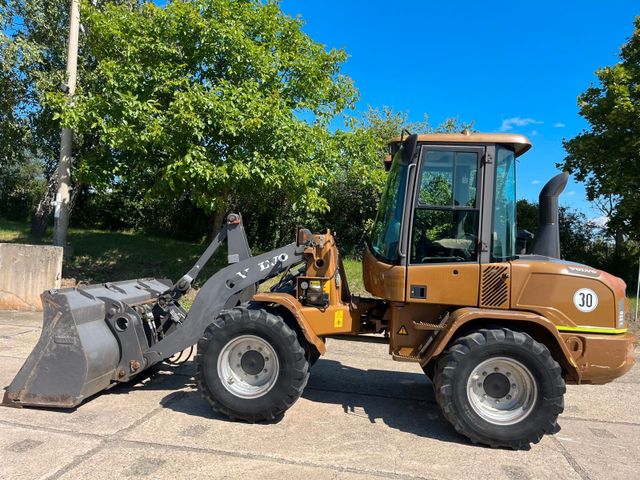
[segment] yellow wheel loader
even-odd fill
[[[300,228],[295,243],[252,257],[239,214],[230,214],[223,228],[190,271],[177,281],[143,279],[43,292],[44,322],[41,338],[4,395],[3,405],[74,408],[92,395],[127,380],[197,343],[196,382],[205,400],[228,417],[253,422],[273,419],[283,414],[303,393],[313,363],[325,352],[325,338],[335,335],[385,334],[394,360],[418,363],[433,382],[437,403],[456,430],[475,442],[497,447],[524,448],[558,429],[557,418],[562,411],[565,384],[606,383],[627,372],[634,362],[634,336],[626,330],[630,314],[623,281],[600,270],[560,259],[557,198],[567,182],[567,173],[556,176],[543,188],[540,198],[540,225],[531,254],[524,254],[516,236],[515,160],[530,148],[529,140],[517,134],[451,134],[412,135],[391,140],[387,183],[363,258],[364,287],[372,296],[351,295],[334,236],[329,232],[315,234]],[[188,313],[179,303],[204,265],[226,239],[229,264],[205,281]],[[280,279],[267,293],[257,293],[257,285],[280,274]]]

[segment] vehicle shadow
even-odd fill
[[[312,369],[309,381],[301,397],[312,402],[340,405],[345,415],[353,415],[365,417],[372,423],[383,423],[392,428],[422,437],[436,439],[442,441],[468,445],[469,441],[457,433],[442,415],[435,401],[432,384],[423,373],[415,373],[370,369],[362,369],[345,365],[338,361],[325,359],[320,359]],[[184,386],[192,389],[167,395],[161,402],[164,407],[184,414],[224,421],[230,421],[224,416],[212,409],[195,388],[195,381],[186,374],[193,371],[189,361],[185,366],[181,367],[182,374],[160,373],[160,377],[168,376],[159,383],[165,384],[179,381],[177,377],[181,377]],[[267,423],[278,423],[282,418]],[[147,387],[153,388],[153,381]]]
[[[417,373],[372,369],[363,369],[345,365],[338,361],[320,358],[312,370],[309,382],[302,397],[313,402],[340,405],[345,415],[356,415],[365,417],[372,423],[382,422],[389,427],[422,437],[462,444],[471,444],[466,438],[458,434],[442,415],[436,402],[431,382],[422,371]]]

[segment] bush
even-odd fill
[[[28,221],[33,213],[38,202],[44,190],[46,182],[42,170],[42,166],[34,160],[30,159],[19,161],[9,159],[4,161],[0,160],[0,216],[11,220]]]

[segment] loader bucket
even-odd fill
[[[123,352],[131,348],[124,335],[140,335],[143,326],[135,324],[141,320],[131,313],[134,306],[152,302],[171,285],[165,280],[145,279],[88,286],[88,287],[46,291],[42,295],[44,310],[43,327],[39,341],[12,382],[6,389],[2,404],[9,406],[34,406],[72,408],[91,396],[130,376],[131,372],[122,370]],[[118,332],[114,322],[127,320],[127,329]],[[144,365],[139,364],[135,373],[144,370]]]

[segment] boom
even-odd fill
[[[87,398],[120,382],[126,382],[153,365],[195,344],[201,337],[206,327],[223,309],[235,306],[255,295],[257,285],[302,261],[304,247],[291,244],[255,257],[251,256],[240,215],[230,214],[224,226],[188,273],[174,284],[162,279],[142,279],[43,292],[44,319],[42,332],[38,343],[6,391],[2,404],[11,406],[75,407]],[[201,289],[187,314],[178,301],[191,287],[195,279],[226,238],[228,247],[228,265],[209,278]]]

